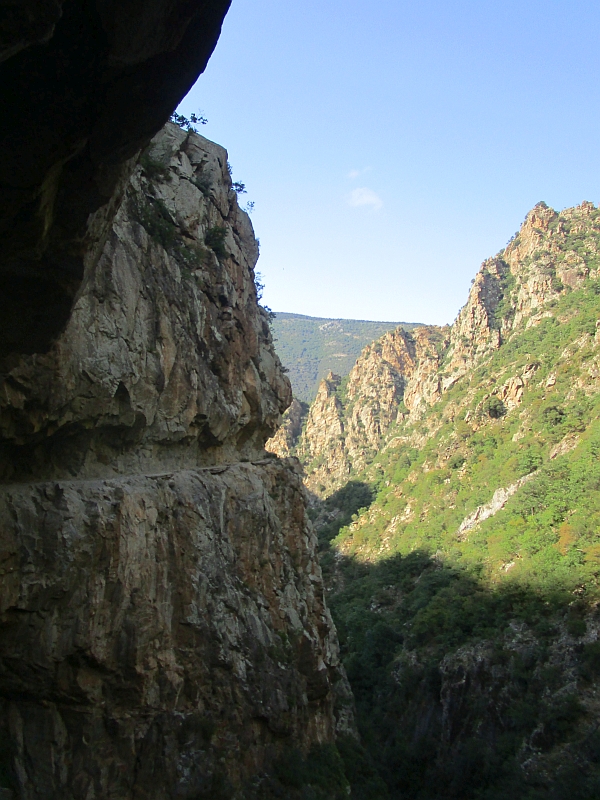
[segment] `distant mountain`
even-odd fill
[[[419,323],[387,322],[343,319],[321,318],[282,312],[277,312],[272,326],[276,350],[283,364],[288,370],[295,398],[307,402],[313,402],[320,382],[331,371],[343,377],[349,373],[364,347],[401,324],[409,332]]]

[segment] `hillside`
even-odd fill
[[[305,463],[330,603],[341,640],[345,666],[357,701],[360,730],[392,798],[495,800],[501,798],[594,798],[600,796],[600,706],[600,589],[600,211],[589,203],[557,213],[542,203],[535,207],[507,248],[481,265],[466,303],[451,328],[425,328],[389,333],[365,350],[345,382],[331,376],[323,382],[300,435],[289,444]]]
[[[402,325],[409,331],[416,325],[409,323],[319,318],[289,313],[277,312],[272,327],[276,350],[288,373],[295,398],[305,402],[312,402],[320,382],[330,370],[344,377],[349,373],[364,347],[390,330]]]

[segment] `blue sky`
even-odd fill
[[[535,203],[542,200],[559,209],[588,200],[598,203],[600,168],[600,3],[576,0],[478,1],[330,0],[233,0],[219,43],[209,65],[179,109],[186,114],[201,109],[210,122],[199,132],[228,148],[234,179],[245,182],[249,193],[240,199],[255,201],[252,220],[262,248],[258,268],[265,284],[264,302],[275,310],[330,317],[445,323],[453,321],[481,261],[503,247]]]

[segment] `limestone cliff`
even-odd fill
[[[321,497],[341,487],[348,476],[364,471],[388,436],[398,434],[404,422],[410,424],[422,417],[445,393],[487,359],[515,334],[553,315],[552,306],[558,298],[580,286],[585,279],[597,276],[600,265],[598,250],[600,216],[593,203],[585,203],[558,213],[541,203],[529,212],[519,232],[498,255],[485,261],[474,278],[467,302],[450,328],[419,326],[409,332],[399,328],[366,347],[341,390],[329,380],[323,382],[317,399],[310,409],[306,426],[295,451],[307,468],[306,485]],[[536,370],[531,364],[494,391],[496,396],[509,407],[517,405],[523,389]]]
[[[239,209],[227,168],[227,151],[199,136],[168,124],[139,160],[97,264],[89,263],[66,328],[46,354],[12,354],[0,378],[0,561],[2,565],[0,659],[2,776],[23,800],[47,798],[165,798],[268,797],[273,764],[283,751],[333,741],[337,729],[352,731],[352,704],[339,663],[336,634],[324,601],[323,586],[297,462],[268,458],[263,448],[291,400],[290,386],[273,349],[267,316],[257,304],[253,270],[259,252],[248,216]]]
[[[447,343],[447,330],[432,326],[420,326],[409,332],[400,327],[365,348],[342,387],[340,378],[331,374],[321,384],[317,397],[310,408],[305,426],[294,451],[307,467],[306,486],[320,497],[343,485],[351,473],[364,469],[376,452],[381,441],[391,425],[410,415],[419,415],[425,407],[440,397],[440,379],[438,371],[443,351]]]

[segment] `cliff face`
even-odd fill
[[[341,392],[328,381],[323,382],[317,399],[310,409],[306,426],[295,451],[307,468],[306,485],[322,497],[339,488],[350,475],[364,471],[386,439],[394,424],[411,424],[427,415],[428,411],[449,390],[487,359],[514,335],[553,316],[552,305],[565,293],[579,288],[586,279],[595,277],[600,264],[598,250],[599,214],[593,204],[586,203],[559,213],[539,203],[527,216],[519,232],[499,255],[484,262],[474,279],[467,301],[450,328],[419,326],[408,332],[398,328],[364,349]],[[524,365],[522,374],[512,376],[494,392],[509,407],[517,406],[525,386],[535,372],[535,365]]]
[[[64,332],[46,354],[11,355],[0,383],[2,623],[0,642],[0,691],[3,706],[1,771],[22,798],[150,798],[250,796],[284,750],[333,741],[337,729],[352,731],[351,701],[338,660],[336,635],[324,601],[322,580],[296,463],[267,458],[263,447],[291,399],[290,387],[273,350],[267,315],[257,306],[253,270],[259,252],[248,216],[239,209],[228,173],[226,151],[199,136],[169,124],[154,140],[136,168],[96,267],[90,264]]]
[[[14,356],[0,383],[1,471],[4,480],[53,477],[91,477],[157,469],[173,464],[188,466],[256,457],[291,399],[290,386],[273,351],[266,315],[258,308],[252,270],[259,253],[248,216],[240,210],[227,173],[227,151],[170,123],[148,150],[134,174],[97,267],[89,269],[67,327],[47,355]]]
[[[0,490],[0,520],[3,573],[2,596],[2,726],[15,785],[22,798],[219,797],[221,791],[243,787],[270,767],[285,745],[307,750],[314,743],[334,740],[333,685],[339,676],[337,643],[323,596],[320,570],[314,555],[314,535],[306,522],[301,479],[286,462],[256,462],[202,470],[167,472],[160,476],[127,476],[100,481],[68,481],[4,487]]]

